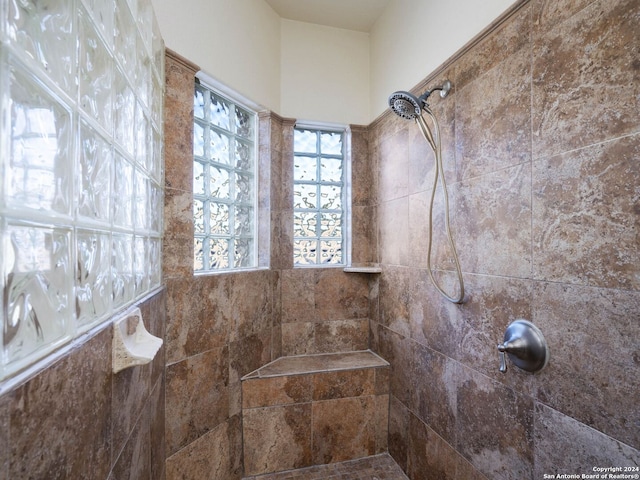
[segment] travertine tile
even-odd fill
[[[387,201],[397,199],[406,196],[409,191],[409,185],[408,128],[416,126],[408,121],[406,126],[395,135],[381,140],[380,147],[380,154],[381,162],[379,166],[379,201]]]
[[[408,265],[410,257],[409,252],[409,233],[410,229],[409,218],[409,211],[408,196],[384,202],[378,206],[378,224],[379,258],[381,263],[393,265]]]
[[[375,397],[368,396],[366,397],[343,398],[312,403],[312,452],[313,464],[333,463],[376,454],[376,441],[377,425]],[[335,412],[340,412],[339,417]]]
[[[455,444],[457,409],[457,392],[455,386],[457,371],[456,362],[422,345],[414,343],[412,352],[413,360],[411,375],[414,380],[414,384],[410,399],[409,407],[414,414],[450,444]]]
[[[42,478],[53,479],[76,478],[107,478],[110,468],[111,402],[111,329],[105,329],[79,349],[11,393],[10,430],[11,434],[9,478]]]
[[[150,448],[150,439],[149,410],[145,410],[131,430],[131,433],[123,449],[115,460],[115,463],[108,480],[155,480],[151,477]]]
[[[458,480],[463,477],[456,477],[456,454],[454,449],[414,415],[410,414],[408,434],[409,440],[407,467],[407,473],[412,480]]]
[[[369,303],[369,292],[368,277],[364,275],[355,275],[343,272],[343,270],[338,268],[317,269],[315,283],[315,308],[318,321],[325,321],[366,318],[368,314]]]
[[[560,472],[568,474],[596,474],[592,467],[631,467],[640,465],[640,451],[615,440],[608,436],[542,404],[537,403],[535,408],[534,439],[535,445],[534,478],[543,478],[544,474],[550,474],[554,472]]]
[[[584,287],[553,283],[539,283],[535,291],[533,307],[533,321],[542,331],[551,351],[549,365],[538,376],[536,397],[547,405],[635,448],[640,450],[640,411],[637,406],[637,400],[640,396],[640,385],[633,381],[638,372],[638,339],[640,335],[640,324],[637,320],[640,309],[640,292]]]
[[[568,153],[542,159],[533,163],[533,242],[534,276],[539,279],[569,283],[636,290],[640,290],[640,250],[637,245],[640,228],[640,216],[638,212],[638,197],[632,193],[640,183],[640,170],[637,165],[640,154],[640,135],[633,135]]]
[[[531,478],[533,470],[533,402],[531,398],[520,394],[470,369],[460,366],[457,378],[458,382],[457,399],[456,448],[463,455],[483,474],[492,479],[519,480],[525,478]]]
[[[243,413],[244,459],[246,475],[255,475],[303,467],[312,465],[311,446],[311,403],[262,408],[245,409]]]
[[[452,222],[456,233],[455,237],[461,263],[465,271],[493,275],[514,276],[526,278],[531,277],[531,163],[525,163],[461,182],[452,187],[452,194],[455,199],[455,211]]]
[[[166,378],[166,430],[167,454],[171,455],[202,436],[226,420],[229,414],[229,355],[228,346],[211,350],[167,367]]]
[[[379,454],[381,455],[372,456],[359,459],[325,465],[316,466],[300,469],[251,477],[245,477],[246,479],[263,480],[375,480],[407,480],[406,476],[402,470],[393,460],[388,454]]]
[[[230,443],[228,422],[224,422],[171,456],[167,458],[167,480],[188,480],[217,479],[239,479],[240,475],[232,474],[232,466],[230,461],[231,455],[230,449],[235,446]]]
[[[311,402],[313,392],[312,381],[312,376],[308,375],[286,375],[273,377],[245,379],[242,383],[242,400],[244,409],[298,403]]]
[[[640,121],[640,106],[637,94],[637,86],[640,80],[640,6],[636,0],[594,1],[588,7],[578,10],[586,2],[578,2],[566,8],[567,1],[561,2],[565,12],[577,12],[563,22],[550,25],[544,22],[533,33],[533,75],[532,104],[533,150],[534,158],[555,154],[637,132]],[[567,17],[566,13],[558,18]]]
[[[529,48],[524,48],[506,59],[486,74],[476,79],[464,89],[457,91],[455,96],[456,112],[455,126],[457,171],[459,180],[468,179],[504,168],[528,162],[531,158],[531,54]]]
[[[349,320],[323,321],[315,324],[314,329],[314,352],[326,353],[345,352],[363,350],[368,349],[368,319],[364,318]]]
[[[375,369],[364,369],[319,373],[313,374],[313,401],[336,399],[339,398],[365,396],[369,396],[375,394]]]

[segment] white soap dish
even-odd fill
[[[163,340],[150,334],[146,329],[144,325],[140,308],[136,308],[127,312],[119,318],[114,321],[113,348],[113,372],[116,373],[126,368],[139,365],[143,365],[151,362],[163,344]]]

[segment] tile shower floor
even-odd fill
[[[326,465],[315,466],[311,467],[249,477],[245,477],[245,480],[408,480],[408,478],[388,453],[364,458]]]

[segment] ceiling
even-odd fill
[[[387,6],[391,0],[265,0],[282,18],[328,26],[364,32],[368,32]]]

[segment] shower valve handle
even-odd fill
[[[537,327],[527,320],[519,319],[511,323],[508,327],[504,335],[503,343],[497,346],[499,353],[500,366],[499,371],[503,373],[507,372],[506,356],[508,355],[513,364],[523,370],[530,372],[537,372],[545,367],[549,358],[549,351],[545,340],[541,332]]]

